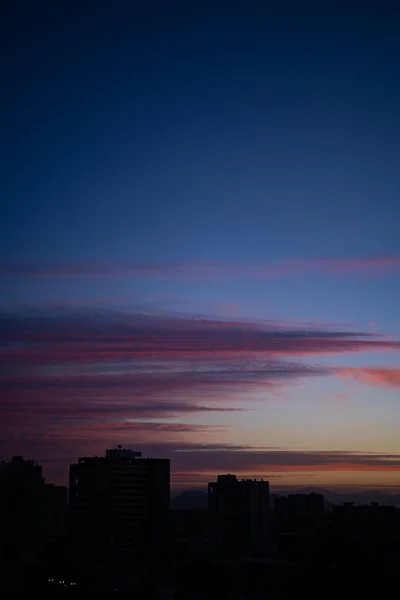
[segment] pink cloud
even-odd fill
[[[338,371],[339,374],[345,377],[353,377],[358,381],[379,387],[400,387],[400,368],[345,368]]]

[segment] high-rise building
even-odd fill
[[[268,555],[270,534],[269,482],[249,479],[243,480],[238,480],[235,475],[219,475],[216,482],[208,483],[209,533],[209,539],[211,554],[215,559],[246,558],[261,558]]]
[[[156,564],[165,560],[168,544],[169,522],[170,468],[169,459],[142,458],[141,453],[119,447],[113,450],[107,450],[104,457],[79,458],[78,463],[70,465],[70,532],[79,549],[98,561],[111,565],[122,566],[146,563]]]

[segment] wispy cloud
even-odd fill
[[[194,485],[204,485],[221,473],[232,472],[241,477],[263,477],[267,479],[274,479],[289,476],[291,480],[296,477],[303,478],[312,474],[325,474],[329,479],[329,473],[335,472],[360,473],[398,473],[400,469],[400,454],[376,453],[371,452],[323,451],[286,450],[277,448],[260,448],[249,446],[228,446],[207,444],[197,446],[193,443],[191,447],[181,448],[173,446],[168,450],[174,465],[173,484],[179,487],[183,485],[187,487],[188,473]]]
[[[53,456],[59,456],[61,463],[67,447],[72,446],[79,452],[102,452],[104,447],[119,441],[127,444],[133,439],[142,444],[152,442],[152,453],[173,453],[176,469],[195,469],[228,468],[228,460],[242,470],[269,468],[270,472],[279,472],[290,467],[294,473],[301,463],[284,465],[288,455],[267,454],[265,449],[214,446],[210,445],[215,436],[224,437],[230,431],[223,425],[212,427],[184,422],[211,412],[219,413],[222,421],[232,413],[246,409],[247,392],[261,389],[264,402],[275,397],[282,385],[307,377],[325,376],[338,372],[335,368],[318,366],[310,360],[322,355],[400,349],[399,343],[376,333],[278,325],[270,322],[255,323],[246,320],[193,318],[164,314],[140,314],[75,308],[71,310],[30,310],[18,313],[3,312],[0,316],[0,425],[3,448],[14,448],[18,452],[36,448],[38,455],[53,446]],[[355,375],[396,382],[396,374],[387,370],[366,370],[339,369],[340,374]],[[350,460],[338,457],[335,464],[342,461],[344,470],[352,468]],[[314,468],[327,464],[324,459],[312,456]],[[379,468],[392,468],[393,464],[378,463]],[[363,457],[355,465],[366,464]]]
[[[347,353],[399,349],[399,343],[374,333],[294,328],[279,326],[269,323],[253,323],[244,321],[185,318],[163,315],[124,314],[113,311],[74,311],[69,312],[36,311],[14,315],[7,313],[0,315],[0,349],[2,362],[0,386],[4,394],[19,393],[25,396],[37,391],[44,395],[48,392],[70,398],[78,393],[89,398],[103,390],[122,400],[128,393],[131,401],[140,397],[156,399],[169,397],[184,391],[191,397],[196,391],[201,392],[204,398],[225,395],[232,385],[246,387],[261,383],[266,388],[297,377],[331,374],[335,370],[308,362],[299,362],[299,357],[306,359],[328,353]]]
[[[130,261],[93,263],[33,262],[7,262],[0,263],[0,276],[45,277],[133,277],[165,279],[200,280],[227,279],[260,279],[289,276],[308,273],[319,273],[332,275],[361,274],[379,275],[384,274],[400,274],[400,256],[368,256],[356,258],[346,258],[323,257],[304,259],[292,259],[277,261],[268,261],[258,264],[201,263],[197,261],[182,263],[143,263]]]
[[[277,448],[266,448],[251,446],[241,446],[217,444],[205,444],[201,446],[194,444],[187,444],[177,448],[170,448],[177,460],[184,460],[177,457],[190,453],[190,465],[210,469],[216,468],[220,470],[227,470],[231,464],[239,471],[247,470],[256,472],[266,468],[271,471],[285,471],[329,469],[334,470],[359,470],[365,468],[370,470],[379,469],[400,470],[400,454],[361,452],[355,452],[339,450],[326,451],[318,450],[289,450]]]

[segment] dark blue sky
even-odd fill
[[[3,50],[1,114],[2,161],[1,194],[6,207],[1,245],[5,258],[26,257],[99,260],[108,259],[175,260],[179,259],[259,261],[286,257],[351,256],[398,252],[400,103],[398,15],[392,3],[347,2],[219,3],[141,2],[121,1],[113,3],[83,2],[42,4],[22,10],[18,1],[3,21]]]
[[[232,429],[225,440],[246,444],[246,433],[257,427],[259,436],[283,435],[274,443],[322,449],[324,439],[331,450],[338,430],[341,448],[397,452],[400,415],[397,402],[399,381],[398,356],[391,343],[399,335],[400,257],[400,13],[397,3],[384,1],[136,2],[132,0],[59,2],[3,1],[0,18],[1,83],[0,108],[0,195],[2,211],[0,230],[0,282],[3,308],[62,306],[86,308],[87,324],[67,322],[83,334],[76,346],[64,348],[66,323],[45,322],[50,338],[26,341],[21,330],[33,331],[29,320],[5,343],[3,353],[13,345],[10,370],[23,382],[18,398],[21,414],[29,415],[30,385],[37,395],[37,418],[31,448],[46,454],[37,432],[50,430],[67,444],[52,411],[52,378],[59,377],[59,415],[72,420],[86,407],[87,428],[97,389],[90,388],[92,375],[111,378],[101,401],[113,407],[121,376],[126,396],[142,385],[145,402],[160,392],[148,386],[159,375],[163,395],[185,394],[184,402],[221,401],[221,392],[245,404],[268,396],[269,408],[223,418]],[[235,320],[270,320],[292,326],[287,347],[274,338],[255,363],[266,361],[262,382],[247,390],[248,365],[240,363],[242,387],[237,387],[236,372],[227,390],[231,363],[254,342],[251,334],[244,334],[243,346],[230,346],[213,331],[204,335],[229,354],[204,356],[199,324],[189,336],[188,353],[172,360],[165,331],[158,337],[160,362],[133,373],[142,383],[125,383],[143,352],[155,343],[154,330],[143,333],[143,349],[130,348],[131,335],[115,331],[115,346],[98,332],[110,330],[109,313],[96,313],[94,335],[89,316],[100,308],[173,315],[210,316]],[[361,342],[332,346],[331,327],[382,336],[382,345]],[[316,351],[325,377],[315,378],[316,369],[284,362],[280,370],[293,383],[270,381],[276,360],[314,360]],[[213,376],[205,387],[186,389],[188,373],[200,355]],[[13,432],[16,407],[15,383],[9,382],[12,411],[3,415]],[[191,419],[197,408],[175,409],[159,418]],[[172,378],[185,374],[184,381],[169,389],[161,374],[169,370]],[[220,426],[213,412],[202,414],[202,427]],[[270,391],[272,384],[287,401],[296,401],[289,411]],[[112,440],[97,432],[96,453]],[[356,399],[344,416],[335,402]],[[72,376],[90,378],[78,394]],[[166,331],[182,326],[172,319]],[[138,416],[128,405],[126,418]],[[93,371],[84,371],[90,358]],[[38,376],[32,384],[23,377]],[[331,399],[331,405],[312,404]]]

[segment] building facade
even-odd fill
[[[79,462],[70,466],[69,522],[71,535],[79,548],[91,553],[99,563],[103,562],[110,565],[130,565],[151,562],[155,564],[164,561],[168,550],[170,477],[170,462],[166,459],[142,458],[141,453],[119,448],[107,451],[104,457],[79,458]]]
[[[238,480],[235,475],[228,475],[219,475],[216,481],[208,484],[209,534],[209,545],[212,558],[217,559],[252,558],[265,558],[269,553],[270,531],[269,481],[245,480]]]

